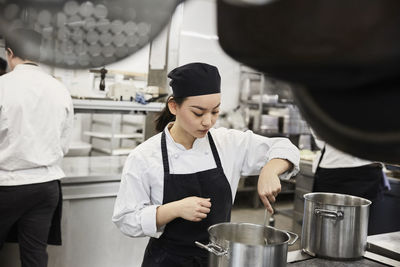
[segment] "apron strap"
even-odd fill
[[[161,141],[162,157],[164,170],[164,174],[169,174],[169,167],[168,156],[166,142],[166,140],[165,129],[162,133]]]
[[[214,158],[215,161],[218,168],[222,169],[222,167],[218,152],[217,151],[214,141],[210,132],[208,132],[209,141]]]
[[[326,144],[324,144],[323,148],[322,148],[320,157],[318,163],[316,167],[316,171],[317,171],[319,167],[325,152],[326,146]]]

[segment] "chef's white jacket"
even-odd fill
[[[116,200],[112,220],[123,233],[129,236],[149,236],[158,237],[163,230],[156,227],[156,208],[162,204],[164,178],[161,148],[161,132],[137,147],[131,152],[127,159],[123,170],[120,188]],[[286,159],[293,163],[294,169],[281,175],[280,179],[288,179],[299,171],[299,151],[287,138],[269,138],[257,135],[250,131],[245,132],[223,128],[210,130],[218,152],[224,172],[230,185],[233,199],[236,193],[239,180],[241,175],[257,175],[265,164],[270,160],[274,158]],[[195,139],[192,149],[186,149],[183,145],[175,143],[169,132],[168,128],[165,128],[170,172],[176,174],[194,173],[217,167],[210,147],[207,134],[204,138]]]
[[[72,132],[73,114],[72,100],[68,91],[62,83],[43,71],[40,67],[26,64],[18,64],[12,71],[0,77],[0,186],[7,186],[40,183],[61,178],[65,176],[62,170],[58,165],[63,156],[68,150],[68,146]]]
[[[373,163],[373,162],[356,157],[341,151],[326,143],[322,141],[315,138],[316,143],[322,150],[325,146],[325,151],[321,161],[318,167],[329,169],[343,168],[356,167],[364,166]],[[312,171],[315,173],[318,166],[318,162],[320,161],[321,151],[319,151],[315,159],[313,160]]]

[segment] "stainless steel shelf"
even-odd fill
[[[159,112],[165,107],[165,103],[155,102],[149,103],[144,105],[136,102],[122,101],[105,100],[91,99],[73,99],[73,104],[75,113],[109,113],[113,112],[120,113],[125,113],[148,112]]]
[[[92,150],[95,151],[101,152],[112,156],[120,156],[127,155],[134,149],[132,148],[123,148],[109,149],[105,148],[93,147]]]
[[[103,139],[138,139],[142,140],[144,139],[144,135],[141,133],[113,133],[94,131],[85,131],[83,134],[87,136]]]

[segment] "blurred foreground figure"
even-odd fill
[[[358,157],[375,161],[400,163],[400,121],[398,117],[398,106],[400,102],[400,11],[400,1],[396,0],[337,1],[319,0],[290,1],[286,0],[266,1],[218,0],[218,34],[221,47],[233,58],[272,77],[291,82],[296,103],[309,124],[322,139],[341,150]],[[255,5],[245,5],[244,2],[262,3]]]

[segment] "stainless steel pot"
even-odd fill
[[[260,267],[277,267],[286,266],[288,245],[293,245],[298,238],[296,234],[290,232],[279,230],[273,227],[247,223],[221,223],[210,226],[208,230],[210,238],[210,243],[206,245],[196,242],[198,246],[210,252],[209,267],[219,266],[220,267],[241,267],[245,266]]]
[[[336,259],[348,260],[361,258],[364,254],[366,250],[369,211],[370,201],[366,199],[349,195],[328,193],[310,193],[305,195],[304,212],[301,243],[303,251],[313,256]]]

